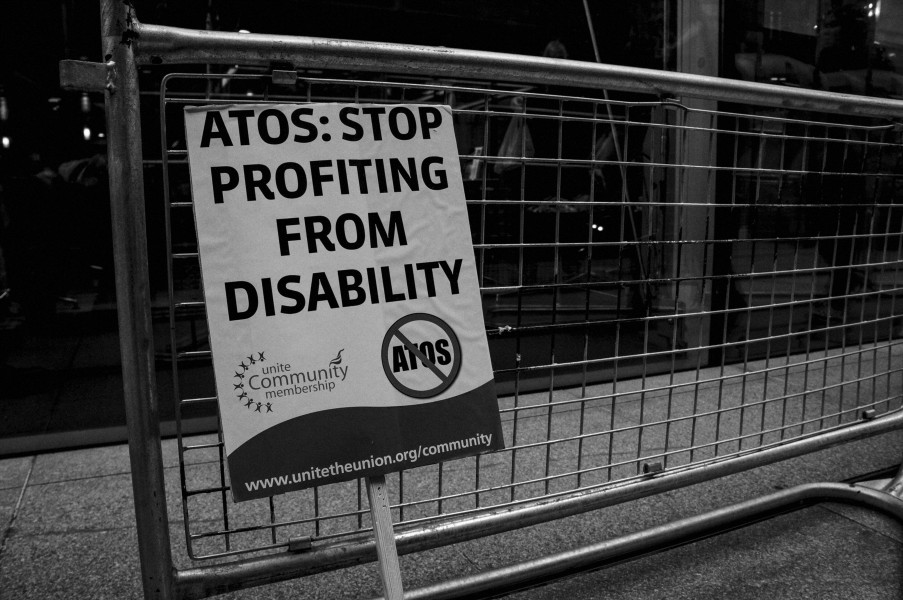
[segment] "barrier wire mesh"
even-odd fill
[[[268,74],[184,74],[166,75],[159,95],[160,157],[145,160],[150,186],[159,184],[165,210],[169,339],[163,358],[171,362],[176,417],[216,407],[181,115],[185,106],[272,102],[440,103],[452,107],[506,447],[502,452],[411,469],[387,477],[396,524],[516,507],[523,502],[634,482],[661,470],[695,468],[839,428],[903,406],[903,281],[903,225],[901,127],[889,121],[682,99],[456,81],[307,77],[276,78]],[[241,504],[232,503],[222,440],[179,435],[181,484],[188,555],[197,560],[284,549],[293,538],[337,539],[369,529],[369,514],[361,481],[334,484]]]

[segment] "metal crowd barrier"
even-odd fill
[[[614,66],[480,52],[294,37],[183,30],[139,23],[124,3],[103,1],[104,67],[72,66],[83,86],[105,89],[122,348],[140,551],[146,597],[193,598],[375,560],[361,482],[334,485],[233,505],[221,443],[179,438],[180,488],[190,570],[173,568],[159,437],[158,402],[176,402],[177,418],[216,405],[193,226],[182,115],[184,106],[254,102],[436,102],[453,109],[507,450],[495,454],[413,469],[389,477],[399,553],[415,552],[560,518],[715,478],[901,427],[903,415],[903,203],[902,102]],[[157,398],[145,227],[145,186],[150,202],[165,209],[169,322],[168,359],[172,364],[173,398]],[[796,492],[649,533],[650,545],[781,504],[830,497],[863,501],[902,514],[881,492],[848,492],[829,488]],[[443,584],[416,597],[449,597],[554,572],[552,565],[609,559],[628,546],[614,541],[576,556],[490,573],[476,581]],[[139,88],[139,82],[159,81],[159,89]]]

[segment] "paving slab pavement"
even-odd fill
[[[903,591],[903,543],[888,534],[901,526],[888,516],[874,526],[865,527],[833,510],[835,505],[827,504],[790,514],[629,563],[590,573],[510,596],[514,600],[532,600],[610,598],[629,600],[664,598],[671,600],[712,600],[728,598],[735,600],[786,599],[839,600],[902,598]]]
[[[888,598],[903,597],[903,532],[899,523],[881,515],[841,505],[823,504],[674,550],[512,595],[517,600],[556,598],[725,598]],[[15,519],[3,529],[3,550],[0,556],[0,599],[133,598],[141,597],[131,488],[126,447],[113,446],[0,460],[0,515],[5,525],[15,510]],[[897,464],[903,454],[903,431],[855,442],[717,480],[545,524],[400,558],[405,586],[411,589],[627,534],[805,482],[837,481]],[[382,593],[375,564],[222,595],[229,599],[274,598],[370,598]],[[174,558],[179,567],[192,564],[186,556],[174,442],[166,439],[164,447]]]
[[[514,486],[514,497],[530,497],[550,491],[574,489],[578,464],[604,467],[581,475],[583,485],[634,476],[642,462],[659,458],[668,467],[799,436],[800,429],[822,427],[821,418],[835,419],[826,425],[859,419],[855,397],[869,397],[874,385],[889,402],[878,409],[894,409],[899,401],[903,380],[881,375],[838,386],[843,370],[865,368],[842,356],[830,358],[830,369],[818,368],[818,353],[808,365],[803,357],[683,372],[590,387],[519,395],[515,411],[513,398],[500,399],[507,451],[479,458],[480,487],[501,486],[480,496],[482,504],[508,501],[510,482],[532,482]],[[115,445],[0,459],[0,599],[91,598],[141,597],[128,447]],[[792,575],[803,557],[819,556],[832,574],[856,568],[856,590],[902,596],[881,572],[870,578],[863,566],[873,548],[903,565],[900,525],[865,511],[832,503],[744,529],[746,535],[731,534],[520,594],[527,598],[597,598],[603,592],[612,598],[719,597],[736,588],[741,597],[805,598],[809,587],[770,583]],[[859,441],[708,482],[573,517],[401,558],[405,586],[411,589],[602,541],[709,511],[803,483],[842,480],[899,464],[903,455],[903,430]],[[375,565],[362,566],[222,596],[228,598],[365,598],[380,595],[381,588]],[[168,438],[161,443],[174,563],[179,569],[196,565],[187,555],[177,441]],[[186,489],[195,490],[221,486],[220,456],[215,434],[186,438],[185,445],[197,447],[184,455]],[[359,492],[354,481],[319,492],[319,515],[349,514],[323,523],[319,535],[356,528]],[[460,490],[462,497],[443,501],[445,510],[473,507],[474,458],[441,466],[444,495]],[[220,494],[197,494],[188,499],[191,533],[222,529],[223,509]],[[404,500],[434,497],[439,466],[413,468],[404,476]],[[228,506],[230,529],[269,522],[271,508],[266,500]],[[277,523],[313,515],[310,490],[278,498],[273,507]],[[865,348],[858,361],[888,364],[903,357],[903,345],[888,350]],[[232,535],[233,544],[245,547],[268,543],[266,530]],[[195,553],[221,552],[222,536],[213,536],[194,544]],[[428,515],[436,510],[435,502],[406,508],[405,518]],[[292,526],[280,532],[284,536],[309,533],[310,525]],[[801,570],[800,582],[821,577],[814,565]],[[389,475],[390,497],[399,498],[399,476]],[[831,584],[823,592],[854,589]],[[828,550],[835,547],[846,551],[836,556]],[[542,482],[543,473],[556,477]]]

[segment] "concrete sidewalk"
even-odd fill
[[[809,508],[683,547],[592,573],[584,574],[513,595],[516,599],[681,598],[903,598],[903,528],[894,519],[865,510],[832,503]],[[0,460],[0,519],[3,549],[0,558],[0,595],[1,599],[104,598],[141,598],[127,446],[119,445]],[[407,590],[620,536],[806,482],[839,481],[898,465],[903,452],[903,432],[893,432],[706,483],[547,524],[400,558]],[[224,598],[367,598],[382,594],[375,564],[223,595]],[[172,543],[177,567],[188,567],[178,488],[178,462],[175,440],[165,440],[164,451],[168,486]]]

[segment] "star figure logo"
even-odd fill
[[[269,402],[263,403],[248,397],[248,393],[244,388],[243,380],[250,375],[251,368],[258,363],[266,362],[265,351],[252,352],[238,363],[234,376],[238,381],[238,383],[233,383],[237,401],[246,408],[255,412],[275,412],[273,404]]]

